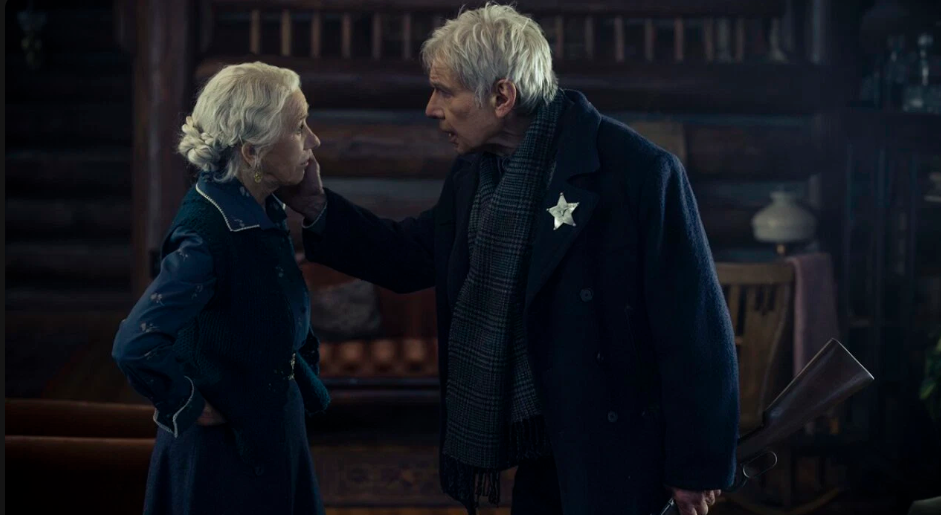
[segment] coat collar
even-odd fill
[[[530,307],[533,300],[577,237],[587,224],[600,197],[597,192],[570,184],[570,180],[576,176],[596,172],[600,166],[597,144],[597,136],[602,117],[580,91],[564,90],[568,104],[560,119],[557,141],[557,157],[555,170],[546,191],[541,209],[536,213],[533,249],[526,289],[526,310]],[[553,217],[548,211],[560,202],[561,196],[565,197],[565,202],[578,204],[572,213],[575,225],[563,225],[557,229],[554,228]]]
[[[572,90],[562,90],[567,100],[565,110],[561,116],[559,127],[560,132],[557,142],[558,151],[555,174],[552,181],[556,185],[567,182],[573,176],[597,171],[600,166],[597,144],[597,135],[602,116],[580,91]]]
[[[195,186],[198,193],[207,200],[220,212],[230,231],[237,232],[252,229],[262,229],[285,228],[286,220],[285,204],[273,194],[266,199],[266,210],[261,207],[237,178],[227,182],[216,182],[209,173],[201,173]]]

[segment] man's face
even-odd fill
[[[481,108],[476,105],[473,92],[463,87],[450,71],[436,64],[430,68],[429,79],[433,91],[426,108],[426,116],[439,120],[439,129],[448,135],[449,140],[459,154],[473,153],[484,149],[490,140],[499,133],[504,120],[496,114],[490,97]]]

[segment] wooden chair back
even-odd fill
[[[793,305],[794,272],[792,267],[785,263],[717,263],[716,267],[726,300],[734,329],[740,380],[740,429],[746,431],[760,424],[763,409],[777,396],[791,378],[792,346],[790,340]]]

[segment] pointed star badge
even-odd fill
[[[575,223],[572,214],[575,209],[578,205],[578,203],[569,203],[565,200],[564,193],[560,192],[560,196],[557,205],[546,210],[554,217],[554,230],[556,230],[564,224],[575,226]]]

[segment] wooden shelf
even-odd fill
[[[524,13],[582,13],[617,14],[642,17],[705,16],[780,16],[785,13],[786,3],[782,0],[763,1],[745,0],[714,0],[706,3],[696,0],[581,0],[541,0],[537,2],[527,2],[517,8]],[[471,10],[484,4],[482,0],[468,2],[457,0],[270,0],[266,1],[252,0],[211,0],[213,5],[227,10],[274,9],[285,9],[352,12],[376,11],[454,13],[464,6]]]
[[[885,145],[896,151],[923,152],[941,154],[941,115],[922,113],[888,112],[860,108],[848,110],[843,113],[843,125],[851,142],[858,145],[860,149],[865,149],[871,145]]]
[[[719,113],[760,115],[775,114],[811,114],[830,104],[837,92],[827,84],[828,69],[810,65],[766,63],[655,63],[633,62],[623,63],[562,61],[555,65],[561,87],[582,91],[595,106],[603,111],[619,110],[649,112]],[[408,109],[423,110],[431,93],[427,78],[418,61],[383,59],[381,67],[373,59],[319,59],[251,54],[208,58],[198,65],[195,78],[201,84],[226,65],[259,60],[296,71],[301,75],[303,88],[314,109]]]

